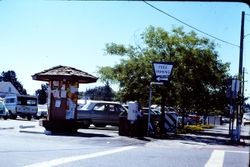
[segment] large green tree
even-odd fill
[[[152,62],[158,61],[169,62],[174,62],[174,68],[171,80],[166,87],[155,87],[153,93],[153,102],[159,103],[162,92],[166,92],[166,101],[168,105],[177,106],[185,110],[194,110],[206,114],[212,110],[222,110],[226,104],[225,89],[226,91],[226,80],[228,77],[229,63],[223,63],[218,59],[218,55],[215,49],[216,45],[207,38],[200,37],[193,31],[186,33],[182,27],[173,28],[171,32],[167,32],[162,28],[156,28],[150,25],[141,36],[141,44],[134,46],[126,46],[114,43],[106,44],[106,53],[109,55],[117,55],[124,56],[120,63],[112,67],[102,67],[99,69],[100,79],[104,81],[108,81],[114,83],[118,83],[120,88],[118,93],[122,101],[135,100],[139,100],[144,106],[148,104],[148,95],[150,82],[153,81],[153,75]]]

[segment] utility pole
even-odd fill
[[[240,47],[239,62],[239,77],[242,77],[243,65],[243,53],[244,37],[244,24],[245,16],[245,12],[243,11],[242,13],[241,26],[240,42]]]
[[[242,94],[243,106],[244,104],[244,97],[245,99],[244,95],[245,91],[244,93],[245,85],[245,67],[243,67],[243,76],[242,80],[243,78],[242,87]]]
[[[239,103],[237,108],[236,117],[237,117],[236,126],[237,142],[241,141],[240,140],[241,123],[242,103],[243,103],[242,98],[242,92],[243,94],[242,87],[243,87],[242,83],[242,79],[243,75],[242,76],[243,66],[243,53],[244,37],[244,23],[245,17],[245,13],[244,11],[242,12],[241,25],[240,41],[240,45],[239,62],[239,72],[238,77],[241,82],[240,83],[239,93],[238,95]]]

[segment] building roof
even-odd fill
[[[9,94],[13,93],[14,94],[20,94],[16,88],[15,88],[11,82],[7,82],[1,81],[0,84],[0,93]]]
[[[35,74],[31,76],[34,80],[47,81],[55,81],[64,80],[73,81],[81,83],[91,83],[96,82],[98,78],[92,75],[78,69],[67,66],[65,66],[59,65]]]

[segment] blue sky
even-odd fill
[[[150,7],[143,2],[118,2],[114,1],[110,2],[57,1],[45,0],[2,0],[0,4],[0,71],[14,70],[16,72],[18,79],[29,93],[33,94],[36,89],[40,88],[41,82],[32,80],[31,75],[57,65],[65,65],[74,67],[82,70],[97,76],[97,67],[104,66],[112,66],[120,61],[120,57],[105,55],[104,50],[105,44],[112,42],[123,44],[135,44],[139,42],[139,36],[149,26],[162,27],[168,31],[174,26],[183,26],[185,31],[190,32],[192,29]],[[239,46],[240,32],[241,12],[244,11],[248,14],[250,14],[250,9],[247,5],[239,3],[221,3],[157,2],[150,2],[151,4],[181,20],[199,29],[224,40]],[[227,62],[231,63],[230,73],[234,75],[238,73],[239,52],[239,48],[234,46],[229,45],[211,38],[214,42],[218,44],[217,50],[222,62]],[[246,84],[245,95],[250,97],[250,35],[245,37],[244,64],[247,72],[245,76],[248,81]],[[245,25],[245,34],[250,34],[250,16],[246,14]],[[81,85],[80,92],[101,84],[101,82],[96,84],[91,84]],[[207,36],[197,32],[199,36]]]

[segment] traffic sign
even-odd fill
[[[157,82],[165,82],[169,81],[169,78],[172,72],[173,67],[173,63],[167,62],[153,62],[154,73],[154,77]]]

